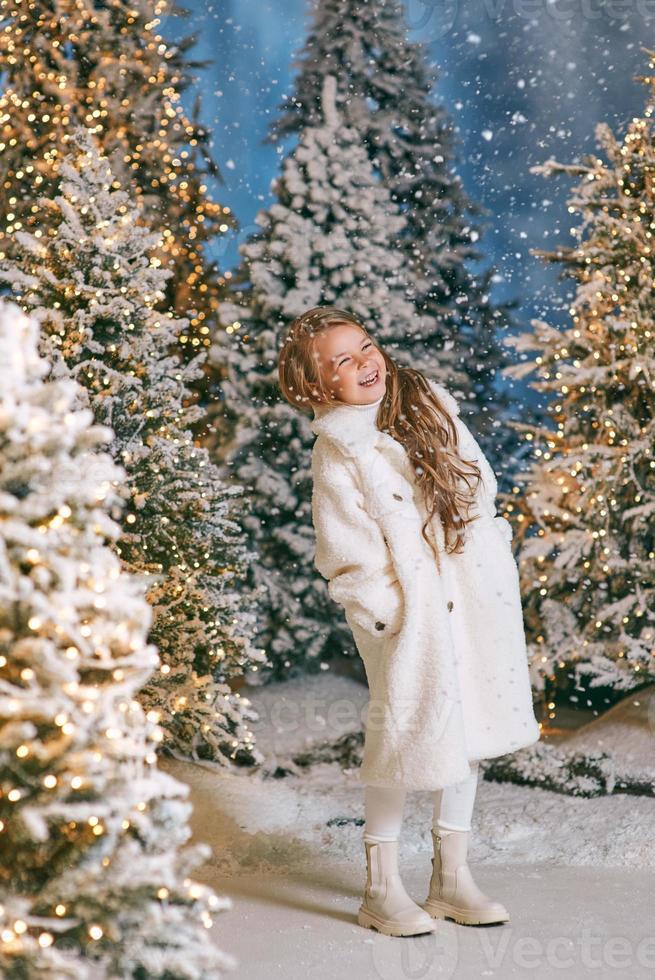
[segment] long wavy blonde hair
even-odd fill
[[[481,477],[480,469],[475,462],[461,458],[457,428],[453,420],[420,371],[398,365],[376,342],[364,325],[348,311],[329,306],[312,308],[293,320],[281,345],[278,363],[279,386],[284,399],[296,409],[313,411],[313,405],[335,404],[335,399],[320,372],[313,342],[317,335],[337,325],[352,324],[359,327],[380,352],[386,365],[386,391],[376,415],[376,425],[403,445],[414,469],[416,482],[423,492],[428,517],[422,527],[422,535],[440,565],[436,544],[426,533],[435,514],[441,519],[447,551],[460,553],[463,547],[465,526],[478,518],[469,514]],[[472,488],[469,479],[477,481]]]

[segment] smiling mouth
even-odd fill
[[[368,376],[368,378],[361,382],[359,382],[360,385],[366,387],[370,387],[376,384],[380,377],[378,368],[373,373]]]

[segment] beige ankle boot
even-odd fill
[[[367,879],[364,897],[358,912],[358,923],[365,927],[372,927],[384,934],[392,936],[411,936],[435,931],[436,924],[429,914],[410,898],[404,887],[399,874],[397,864],[398,840],[379,842],[365,842],[367,865]]]
[[[437,830],[433,828],[432,833],[434,850],[433,867],[428,896],[422,907],[434,918],[449,918],[462,924],[488,924],[509,921],[509,914],[501,903],[493,900],[479,889],[473,880],[467,861],[469,831]]]

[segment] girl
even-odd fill
[[[444,387],[411,368],[399,367],[374,341],[358,318],[335,307],[315,307],[294,320],[279,354],[279,383],[284,398],[297,409],[313,409],[312,514],[316,538],[315,567],[328,582],[328,593],[342,608],[365,667],[369,693],[360,781],[364,782],[366,887],[357,920],[388,935],[407,936],[433,931],[439,916],[467,924],[507,922],[508,911],[477,888],[466,861],[479,760],[508,753],[538,741],[541,732],[533,711],[516,562],[511,551],[511,525],[495,511],[497,484],[489,464],[459,415],[457,403]],[[421,908],[405,891],[398,871],[397,852],[407,790],[431,790],[434,802],[432,875],[427,899]]]

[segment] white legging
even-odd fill
[[[406,791],[403,787],[382,787],[365,785],[364,790],[365,813],[364,840],[395,840],[399,838],[402,825]],[[469,762],[472,771],[468,778],[458,783],[432,792],[433,804],[433,814],[432,827],[437,828],[467,831],[471,829],[471,819],[478,781],[479,765],[477,761]]]

